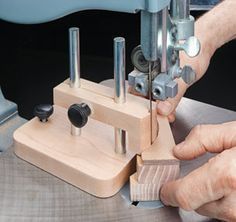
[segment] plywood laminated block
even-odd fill
[[[137,181],[137,173],[136,173],[130,176],[130,197],[131,201],[150,201],[159,200],[159,196],[160,184],[150,183],[142,184]]]
[[[140,156],[137,156],[137,168],[136,166],[137,172],[137,179],[138,183],[145,184],[160,184],[160,186],[165,183],[169,181],[171,181],[175,179],[179,176],[179,162],[178,160],[172,161],[160,161],[155,164],[144,164]]]
[[[155,103],[153,103],[153,108],[152,113],[153,118],[152,125],[154,129],[150,130],[150,121],[149,102],[147,99],[135,96],[136,95],[127,94],[127,100],[125,104],[116,104],[114,101],[114,89],[95,83],[82,79],[81,80],[81,87],[75,89],[70,87],[68,81],[66,81],[54,88],[54,104],[67,108],[71,105],[75,103],[79,103],[83,102],[88,104],[92,110],[91,118],[102,122],[115,127],[120,128],[127,131],[128,137],[128,148],[133,151],[139,154],[146,149],[151,146],[151,132],[153,133],[152,138],[156,138],[157,134],[157,123],[156,114]]]
[[[174,180],[178,178],[180,169],[179,160],[176,159],[173,154],[173,148],[175,144],[169,123],[167,118],[158,115],[157,117],[159,125],[159,129],[158,136],[154,142],[151,147],[142,152],[141,156],[137,156],[137,161],[136,165],[137,173],[130,177],[130,196],[132,201],[142,201],[159,200],[159,192],[162,185],[167,182]]]
[[[23,125],[14,132],[14,146],[16,155],[34,165],[72,184],[93,195],[100,197],[109,197],[117,193],[126,182],[135,169],[135,153],[128,150],[125,155],[119,155],[114,152],[114,128],[108,125],[89,118],[88,124],[82,130],[82,135],[78,137],[70,135],[70,123],[67,117],[67,109],[58,106],[54,106],[54,113],[46,123],[41,122],[35,118]]]

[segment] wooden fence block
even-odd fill
[[[115,127],[120,128],[128,132],[128,148],[134,151],[139,154],[146,149],[151,145],[150,115],[149,110],[149,102],[147,99],[139,97],[129,94],[127,94],[127,102],[124,104],[116,104],[113,99],[114,95],[114,89],[104,86],[85,80],[81,79],[81,87],[75,89],[70,87],[67,80],[54,88],[54,104],[67,108],[71,105],[75,103],[79,103],[84,102],[88,104],[92,110],[92,113],[90,117],[94,119]],[[153,120],[152,124],[153,128],[152,132],[153,132],[152,138],[156,139],[157,133],[157,123],[156,114],[155,103],[153,103]]]

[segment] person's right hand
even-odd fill
[[[212,55],[215,50],[214,48],[209,41],[204,35],[201,30],[201,25],[202,19],[200,22],[196,22],[196,36],[199,40],[201,44],[201,49],[199,55],[193,58],[188,57],[184,52],[180,52],[180,66],[182,67],[186,65],[188,65],[192,67],[196,74],[196,80],[195,82],[199,80],[205,73],[209,65],[210,60]],[[178,94],[173,98],[168,98],[167,100],[163,101],[157,101],[157,112],[163,116],[167,116],[170,122],[173,122],[175,119],[175,112],[176,108],[189,86],[184,82],[182,78],[180,78],[175,80],[178,84]]]

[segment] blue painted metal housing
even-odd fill
[[[131,13],[135,13],[141,10],[146,10],[150,12],[157,12],[168,6],[170,4],[170,0],[68,0],[6,0],[0,0],[0,18],[7,21],[18,23],[26,24],[30,24],[41,23],[54,20],[69,14],[79,11],[93,9],[115,11]]]
[[[135,13],[141,10],[145,10],[153,13],[159,11],[164,8],[170,4],[170,0],[0,0],[0,19],[2,19],[11,22],[26,24],[32,24],[48,22],[78,11],[94,9],[101,10],[116,11],[120,12]],[[205,6],[207,10],[208,9],[219,2],[221,0],[191,0],[191,4],[194,9],[204,9]]]

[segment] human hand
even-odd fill
[[[174,149],[174,153],[176,157],[182,160],[191,160],[207,152],[216,153],[221,153],[210,159],[206,164],[205,164],[192,172],[183,178],[164,184],[160,192],[161,199],[165,205],[179,207],[187,211],[194,210],[200,214],[213,218],[229,221],[236,221],[236,122],[230,122],[219,125],[201,125],[194,128],[183,142],[177,145]]]
[[[174,122],[175,118],[175,112],[176,108],[186,91],[189,86],[189,85],[184,82],[182,78],[179,78],[175,80],[178,84],[178,94],[173,98],[168,98],[167,100],[163,101],[157,101],[156,105],[157,103],[156,109],[157,107],[157,112],[162,115],[168,117],[169,122]],[[185,64],[191,66],[196,73],[197,77],[196,81],[200,79],[206,71],[209,65],[210,59],[211,57],[209,52],[208,54],[208,47],[204,47],[203,45],[203,41],[202,40],[202,45],[201,50],[198,56],[194,58],[190,58],[187,56],[182,52],[180,52],[180,56],[181,66],[182,68]],[[129,92],[132,94],[140,96],[141,95],[131,88],[129,88]]]
[[[167,116],[168,116],[170,122],[173,122],[175,119],[175,110],[181,99],[190,85],[186,84],[183,80],[182,78],[179,78],[175,80],[178,84],[178,94],[173,98],[168,98],[167,100],[163,101],[157,101],[157,112],[162,115]],[[182,52],[180,54],[181,67],[188,65],[192,67],[195,72],[197,77],[195,82],[199,80],[205,73],[209,65],[210,59],[209,53],[205,53],[202,51],[205,51],[203,44],[202,43],[201,51],[199,55],[198,56],[194,58],[190,58]]]
[[[188,57],[184,52],[180,52],[180,66],[183,67],[186,65],[188,65],[192,67],[196,74],[196,78],[195,82],[199,80],[205,73],[208,68],[210,61],[211,58],[217,48],[217,46],[211,42],[213,40],[206,34],[206,30],[210,31],[209,30],[209,28],[205,27],[206,19],[205,21],[204,16],[198,20],[195,24],[195,36],[197,37],[201,44],[201,49],[199,55],[193,58]],[[182,78],[180,78],[175,80],[178,84],[178,94],[173,98],[169,98],[165,101],[157,101],[157,112],[162,115],[167,116],[172,123],[175,119],[175,112],[176,108],[189,86],[184,82]]]

